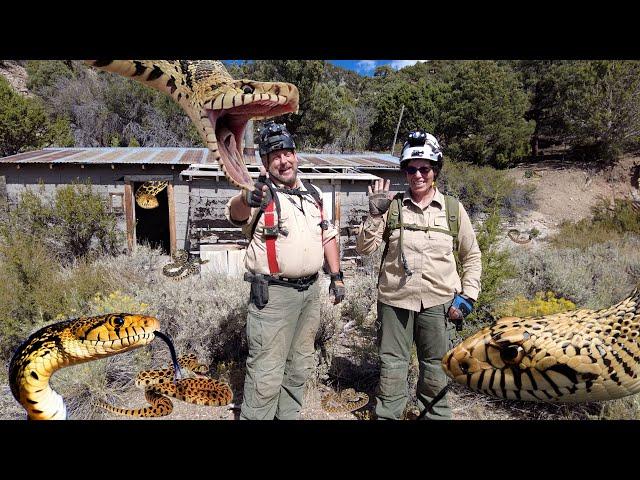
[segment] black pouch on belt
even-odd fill
[[[259,309],[265,308],[263,307],[267,305],[269,299],[268,280],[261,274],[252,275],[248,273],[245,273],[244,279],[251,283],[250,300]]]

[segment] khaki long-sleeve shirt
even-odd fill
[[[286,236],[280,233],[275,241],[276,258],[280,269],[280,276],[288,278],[299,278],[315,274],[322,268],[324,257],[324,245],[338,234],[337,229],[329,223],[329,229],[323,231],[320,226],[323,216],[311,195],[299,196],[278,192],[282,218],[282,227],[288,232]],[[226,205],[225,214],[227,219],[235,226],[241,226],[245,235],[250,238],[245,259],[245,266],[248,271],[257,274],[271,274],[268,263],[266,248],[266,240],[264,236],[265,214],[261,214],[252,237],[250,231],[260,208],[252,208],[249,218],[243,222],[239,222],[233,219],[230,214],[231,198]],[[299,178],[296,188],[306,191]],[[274,222],[277,226],[278,218],[274,214]]]
[[[462,293],[475,300],[480,290],[481,264],[481,254],[469,216],[460,202],[459,215],[458,252],[463,271],[462,279],[458,276],[453,249],[453,237],[443,232],[413,230],[403,229],[403,248],[409,267],[414,273],[407,277],[399,256],[399,229],[394,230],[390,236],[387,254],[382,265],[378,286],[378,299],[385,304],[418,312],[424,309],[450,301],[455,293]],[[403,224],[413,224],[449,230],[446,214],[444,195],[437,190],[432,201],[424,210],[412,200],[409,190],[404,193],[402,212]],[[359,254],[366,255],[374,253],[383,242],[383,235],[388,212],[379,217],[368,217],[363,224],[356,243],[356,249]]]

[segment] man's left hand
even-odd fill
[[[329,293],[334,297],[333,304],[335,305],[339,303],[344,299],[345,293],[345,286],[343,280],[343,274],[341,270],[340,272],[331,274],[331,281],[329,287]]]

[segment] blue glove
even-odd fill
[[[463,295],[456,294],[450,307],[447,312],[447,318],[454,323],[457,331],[461,331],[464,318],[472,312],[473,308],[474,300],[471,299]]]
[[[456,294],[452,303],[452,307],[456,308],[462,312],[463,317],[467,316],[473,311],[473,307],[474,301],[468,297],[462,295]]]

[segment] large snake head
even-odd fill
[[[594,312],[588,309],[542,317],[505,317],[469,337],[447,353],[442,360],[442,366],[447,375],[455,381],[477,392],[504,399],[559,402],[579,402],[617,398],[633,393],[634,385],[624,385],[616,371],[627,369],[632,374],[625,349],[621,342],[612,339],[612,329],[589,320]]]
[[[268,118],[298,111],[299,95],[297,87],[292,84],[283,82],[261,82],[244,79],[234,80],[221,62],[210,60],[92,60],[85,63],[96,68],[129,77],[169,95],[181,106],[195,124],[205,144],[213,156],[214,160],[219,162],[229,181],[240,188],[252,190],[254,186],[243,158],[243,136],[248,120]]]
[[[97,357],[113,355],[149,344],[155,337],[155,333],[160,330],[160,322],[156,317],[125,313],[115,313],[96,317],[86,317],[69,322],[70,328],[61,331],[59,335],[66,352],[70,352],[80,358],[84,358],[88,352]]]

